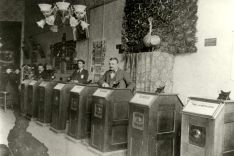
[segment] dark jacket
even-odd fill
[[[43,72],[39,73],[38,72],[37,79],[44,79],[42,80],[48,79],[48,75],[46,71],[41,71]]]
[[[13,73],[12,76],[12,83],[17,89],[20,84],[20,74]]]
[[[127,88],[131,90],[133,90],[135,86],[135,85],[132,81],[132,79],[131,79],[129,74],[123,70],[119,69],[118,69],[115,74],[114,78],[110,78],[112,77],[110,76],[112,72],[111,70],[106,71],[104,75],[102,76],[98,82],[98,85],[102,86],[102,84],[106,82],[107,83],[108,83],[110,87],[116,88],[120,88],[122,89]]]
[[[87,70],[83,69],[81,72],[77,70],[73,72],[74,73],[70,76],[71,80],[77,80],[79,83],[86,84],[88,79],[89,74]]]

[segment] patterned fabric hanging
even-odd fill
[[[125,57],[125,70],[129,73],[130,73],[131,77],[136,84],[136,90],[139,91],[155,92],[159,87],[165,86],[165,92],[169,92],[168,93],[172,92],[173,84],[173,75],[174,57],[172,54],[157,52],[152,52],[150,53],[140,53],[126,54]]]

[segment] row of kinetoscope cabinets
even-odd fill
[[[134,96],[131,91],[127,89],[123,89],[101,88],[94,84],[87,85],[57,82],[53,81],[44,81],[24,80],[21,85],[21,114],[28,118],[33,118],[39,125],[48,125],[53,132],[60,133],[66,133],[67,138],[79,140],[87,144],[90,149],[96,150],[103,154],[121,151],[121,155],[136,156],[230,156],[234,156],[234,102],[203,98],[189,97],[185,106],[181,102],[177,94],[158,94],[143,92],[136,92]]]

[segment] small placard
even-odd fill
[[[33,80],[29,83],[29,85],[33,85],[36,84],[37,81]]]
[[[54,89],[61,90],[65,85],[66,84],[58,83],[54,88]]]
[[[26,80],[22,81],[22,84],[25,84],[30,82],[30,80]]]
[[[205,46],[216,46],[217,42],[217,39],[215,38],[208,38],[206,39],[205,40]]]
[[[133,112],[132,127],[136,129],[143,130],[144,128],[144,114],[139,112]]]
[[[103,110],[103,105],[98,103],[96,104],[95,105],[94,116],[101,119],[102,118]]]
[[[155,95],[146,94],[136,93],[132,99],[129,101],[132,103],[136,103],[144,105],[148,105],[148,106],[153,102],[156,97]]]
[[[104,89],[100,88],[96,90],[93,95],[96,96],[103,97],[107,97],[112,91],[113,90]]]
[[[183,112],[191,113],[201,115],[210,116],[210,117],[214,116],[220,105],[220,104],[215,103],[207,102],[200,101],[190,100],[183,110]]]
[[[82,86],[74,86],[71,91],[72,92],[79,93],[86,87]]]
[[[49,83],[44,81],[42,82],[41,82],[39,86],[44,87]]]

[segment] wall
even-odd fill
[[[125,3],[125,0],[117,0],[102,6],[94,8],[90,10],[90,31],[89,48],[89,52],[90,56],[89,61],[89,65],[91,65],[92,64],[91,59],[91,55],[93,48],[93,42],[96,41],[101,41],[103,38],[106,42],[106,50],[105,63],[104,68],[108,70],[108,66],[109,58],[113,57],[117,57],[120,60],[121,64],[120,66],[123,66],[122,55],[119,54],[117,48],[116,50],[116,45],[121,43],[121,35],[122,23],[123,11]]]
[[[39,53],[38,56],[38,63],[42,63],[42,64],[46,63],[50,63],[50,54],[51,56],[50,49],[50,45],[53,44],[63,41],[62,40],[63,33],[66,33],[66,40],[73,40],[72,31],[72,30],[69,26],[68,28],[64,28],[59,30],[59,31],[55,33],[50,31],[48,31],[44,33],[38,34],[33,36],[33,38],[38,44],[39,42],[41,46],[46,55],[46,58],[40,58]]]
[[[231,69],[232,53],[233,52],[232,45],[233,45],[232,30],[234,30],[234,0],[227,0],[223,1],[217,0],[199,0],[198,5],[198,15],[197,30],[198,44],[197,42],[198,51],[197,53],[185,55],[180,55],[175,57],[174,72],[174,87],[173,91],[180,94],[181,99],[185,102],[186,98],[189,96],[195,96],[210,97],[217,98],[220,90],[222,89],[226,91],[232,90],[231,97],[234,100],[234,82],[230,78]],[[204,38],[217,38],[217,46],[209,47],[204,47]]]
[[[24,19],[24,0],[1,0],[0,3],[0,20],[3,21],[23,21]]]
[[[23,42],[24,36],[24,29],[23,24],[24,26],[25,5],[24,0],[0,0],[0,21],[17,21],[22,22],[22,30],[21,43]],[[21,50],[21,65],[23,61],[22,62],[23,54]]]

